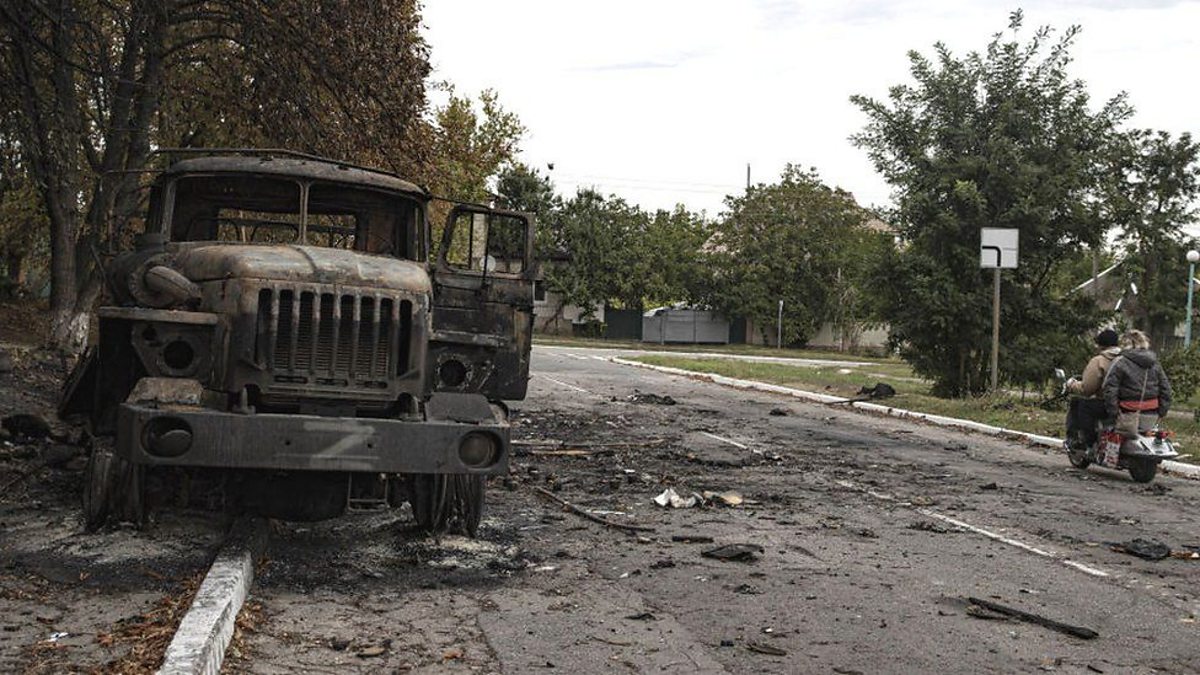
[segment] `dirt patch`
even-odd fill
[[[46,343],[49,331],[48,305],[45,301],[27,300],[0,300],[0,343],[10,343],[22,345],[41,345]]]

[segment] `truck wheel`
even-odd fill
[[[485,489],[485,477],[476,475],[444,474],[416,474],[408,477],[409,498],[416,521],[421,528],[433,534],[450,533],[463,534],[472,538],[476,536],[482,514]]]
[[[85,469],[82,496],[85,531],[94,532],[106,523],[110,509],[110,501],[115,482],[113,466],[116,459],[111,451],[98,442],[90,453]]]
[[[144,474],[143,467],[131,463],[115,455],[107,441],[97,440],[89,457],[84,474],[82,496],[85,531],[94,532],[113,519],[131,522],[140,527],[144,520]]]
[[[1158,462],[1152,459],[1138,458],[1131,458],[1129,462],[1129,471],[1132,478],[1135,482],[1142,483],[1148,483],[1152,481],[1156,474],[1158,466]]]

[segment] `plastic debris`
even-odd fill
[[[694,494],[688,497],[683,497],[676,492],[673,488],[668,488],[653,499],[654,503],[661,507],[668,507],[677,509],[694,507],[702,500],[699,496]]]

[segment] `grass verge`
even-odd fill
[[[666,355],[647,355],[632,358],[639,362],[780,385],[808,391],[840,396],[853,396],[864,386],[871,386],[878,381],[885,381],[897,390],[897,396],[880,402],[897,408],[964,419],[1025,432],[1062,438],[1066,406],[1048,410],[1038,405],[1040,396],[1003,393],[964,399],[948,399],[932,396],[928,383],[918,379],[902,364],[888,363],[886,370],[875,364],[865,367],[821,367],[716,359],[688,358]],[[1189,418],[1170,417],[1166,426],[1175,433],[1181,454],[1200,446],[1200,424]],[[888,379],[882,369],[899,376]],[[1196,461],[1191,457],[1180,457],[1185,461]]]
[[[539,334],[534,337],[534,345],[606,349],[627,349],[632,350],[693,353],[700,352],[738,354],[787,358],[832,360],[839,361],[864,361],[904,365],[898,359],[881,357],[876,355],[815,349],[782,349],[758,345],[740,344],[661,344],[632,341],[612,340],[543,335]]]

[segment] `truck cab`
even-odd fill
[[[427,190],[390,173],[293,153],[232,153],[182,159],[159,174],[152,187],[145,227],[132,250],[116,254],[105,265],[107,294],[98,312],[99,336],[68,381],[60,413],[85,416],[96,442],[85,473],[84,512],[90,530],[112,519],[144,520],[147,474],[175,470],[220,476],[221,490],[232,507],[297,521],[333,517],[348,509],[410,501],[418,523],[427,530],[475,533],[481,515],[485,477],[506,471],[510,445],[506,401],[525,397],[532,323],[533,223],[530,215],[467,204],[455,205],[434,247]]]

